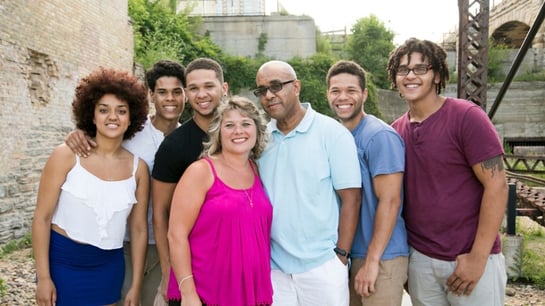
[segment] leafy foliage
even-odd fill
[[[292,59],[288,62],[296,70],[298,79],[302,82],[300,96],[301,102],[310,102],[315,110],[321,113],[331,116],[333,115],[329,107],[326,96],[326,90],[327,90],[325,81],[327,72],[330,66],[334,63],[334,59],[328,55],[318,53],[311,57],[312,58],[305,59],[298,57]]]
[[[510,272],[515,272],[514,274],[519,276],[510,278],[510,281],[528,283],[532,283],[539,289],[545,289],[545,262],[543,259],[543,253],[545,249],[544,245],[545,241],[545,232],[541,226],[531,227],[522,226],[521,219],[517,216],[516,224],[518,234],[522,236],[522,248],[518,250],[514,257],[515,265],[512,267],[507,267]]]
[[[6,295],[8,288],[5,281],[2,279],[0,279],[0,297],[4,297]]]
[[[230,94],[238,94],[243,89],[250,89],[255,87],[255,78],[258,67],[269,59],[261,56],[259,59],[253,59],[246,57],[226,55],[223,55],[220,60],[224,73],[224,79],[228,82]]]
[[[268,37],[267,33],[261,33],[258,39],[258,56],[262,56],[265,49],[268,38]]]
[[[201,23],[201,17],[188,17],[186,12],[176,13],[172,10],[172,4],[170,0],[166,6],[162,1],[144,0],[129,0],[129,14],[133,24],[135,48],[135,61],[143,65],[146,69],[152,66],[153,63],[161,59],[169,59],[178,61],[182,63],[186,63],[198,57],[206,57],[217,58],[221,53],[220,48],[211,41],[209,37],[197,34],[197,28]]]
[[[503,71],[503,60],[506,56],[506,51],[507,47],[505,45],[494,43],[494,41],[490,39],[489,43],[488,56],[488,65],[487,70],[489,82],[493,83],[504,80],[506,75]]]
[[[216,45],[212,42],[207,32],[203,35],[198,34],[198,29],[202,21],[200,17],[188,17],[188,12],[191,7],[179,13],[175,13],[176,1],[170,0],[129,0],[129,14],[133,23],[135,47],[135,61],[147,69],[160,59],[170,59],[185,64],[198,57],[206,57],[215,59],[223,66],[225,80],[229,83],[229,90],[231,94],[238,94],[244,89],[250,89],[255,87],[255,75],[259,67],[265,62],[271,59],[262,53],[267,42],[267,35],[263,33],[258,39],[258,53],[255,58],[231,55],[225,53]],[[321,34],[317,34],[316,48],[320,51],[308,59],[294,58],[287,61],[293,66],[302,82],[301,100],[312,102],[313,108],[322,113],[332,116],[326,97],[326,89],[325,79],[328,69],[337,59],[331,52],[331,47],[329,43]],[[375,87],[372,80],[368,80],[368,87],[370,94],[365,106],[366,112],[381,116],[375,101]],[[182,115],[182,120],[190,116],[188,108]],[[365,41],[374,37],[360,37]],[[361,53],[376,52],[372,50],[363,52]]]
[[[1,247],[0,252],[0,258],[1,258],[15,251],[31,247],[32,244],[31,239],[31,233],[28,233],[22,238],[18,240],[12,240],[7,243]]]
[[[364,110],[366,114],[370,114],[374,115],[379,118],[383,119],[383,116],[378,107],[377,102],[377,88],[375,84],[370,80],[367,82],[368,96],[368,97],[364,105]]]
[[[384,23],[375,16],[371,14],[369,17],[365,17],[358,20],[352,29],[352,34],[348,40],[348,53],[350,58],[362,66],[369,74],[374,84],[380,88],[389,89],[389,83],[386,70],[389,54],[394,48],[393,40],[394,33],[386,29]]]
[[[316,28],[316,52],[319,53],[330,55],[332,54],[332,47],[330,41],[324,37],[324,36],[318,28]]]

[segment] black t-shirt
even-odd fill
[[[189,165],[198,159],[203,149],[203,142],[208,139],[207,133],[200,128],[198,126],[193,119],[189,119],[168,135],[165,138],[160,145],[156,153],[152,175],[153,178],[163,182],[172,183],[177,183]]]

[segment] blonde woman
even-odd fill
[[[182,296],[182,305],[200,305],[253,306],[272,304],[272,285],[270,275],[270,231],[272,219],[272,207],[259,178],[255,161],[259,157],[267,142],[265,122],[256,106],[249,99],[234,96],[222,101],[217,110],[209,131],[210,139],[204,146],[203,158],[193,163],[185,172],[175,190],[172,203],[168,235],[170,250],[170,258]]]

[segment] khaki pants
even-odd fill
[[[401,256],[388,260],[379,262],[379,273],[375,285],[375,291],[370,297],[362,297],[356,293],[354,287],[355,277],[357,273],[363,265],[365,259],[361,258],[352,258],[352,263],[350,271],[350,306],[397,306],[402,305],[402,301],[404,286],[407,280],[408,266],[408,257]]]
[[[155,304],[156,296],[159,295],[160,300],[163,300],[158,291],[162,277],[158,253],[155,245],[148,245],[147,249],[146,258],[144,269],[144,275],[141,294],[140,292],[140,301],[142,306],[156,306],[154,305],[162,306],[161,304]],[[122,291],[122,298],[117,305],[122,306],[124,302],[124,299],[130,287],[132,280],[132,266],[131,249],[130,242],[125,242],[123,248],[125,259],[125,276]]]

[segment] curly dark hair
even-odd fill
[[[124,134],[123,139],[129,139],[133,137],[136,132],[141,131],[146,120],[149,108],[146,89],[143,83],[135,76],[131,75],[128,72],[101,67],[81,79],[75,91],[75,96],[72,105],[73,120],[77,128],[83,131],[91,137],[95,137],[97,131],[95,123],[93,122],[94,118],[95,107],[98,101],[106,94],[113,94],[119,99],[127,102],[129,107],[130,121],[128,128]]]
[[[412,53],[421,53],[423,57],[422,60],[428,59],[434,73],[439,73],[440,79],[439,84],[437,84],[436,91],[438,95],[444,89],[449,78],[449,70],[447,60],[447,54],[445,50],[436,43],[426,40],[422,40],[415,38],[410,38],[401,45],[392,51],[390,55],[387,67],[388,75],[388,79],[390,80],[392,89],[397,88],[396,83],[396,75],[398,67],[399,67],[401,58],[405,55],[407,55],[410,64]]]
[[[165,76],[170,77],[175,77],[179,79],[183,87],[185,87],[185,68],[180,64],[176,62],[168,60],[160,60],[153,65],[146,73],[146,79],[148,87],[152,92],[154,92],[157,80],[160,78]]]

